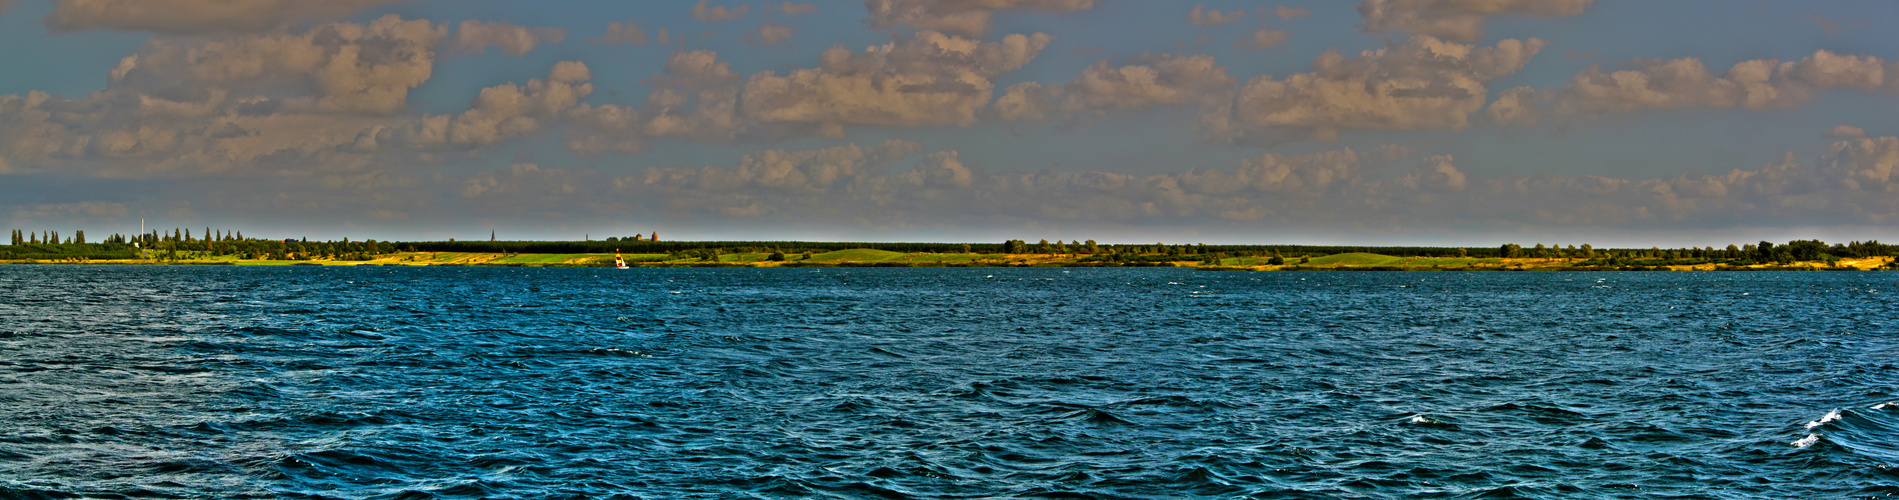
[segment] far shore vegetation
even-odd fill
[[[1782,244],[1767,242],[1696,248],[1596,248],[1591,245],[1508,244],[1494,247],[1398,247],[1297,245],[1099,244],[1094,241],[952,243],[660,241],[657,234],[586,241],[440,241],[403,242],[247,238],[240,232],[205,228],[199,234],[183,229],[132,236],[114,234],[92,243],[81,230],[67,236],[54,232],[12,231],[8,246],[0,246],[0,264],[90,263],[95,264],[598,267],[613,267],[616,255],[636,267],[1190,267],[1204,270],[1261,271],[1552,271],[1577,270],[1899,270],[1899,247],[1871,241],[1828,244],[1817,240],[1797,240]]]

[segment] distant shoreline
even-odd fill
[[[792,254],[757,252],[718,253],[684,256],[677,254],[622,254],[630,267],[649,268],[731,267],[770,268],[1035,267],[1172,267],[1211,271],[1309,271],[1496,272],[1545,271],[1857,271],[1899,268],[1892,256],[1742,265],[1719,262],[1690,262],[1635,259],[1613,263],[1600,259],[1560,258],[1438,257],[1404,257],[1358,252],[1312,257],[1210,257],[1186,256],[1176,259],[1153,255],[1108,259],[1086,254],[994,253],[905,253],[867,249],[853,249],[819,253]],[[541,254],[465,252],[395,252],[351,259],[319,258],[270,260],[206,255],[172,259],[24,259],[0,260],[0,264],[25,265],[348,266],[395,267],[614,267],[615,253]]]

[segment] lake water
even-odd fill
[[[634,269],[0,266],[0,498],[106,497],[315,498],[1841,498],[1899,494],[1899,361],[1899,273],[1225,273],[1170,269]]]

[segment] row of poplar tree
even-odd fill
[[[47,231],[30,233],[15,229],[11,232],[10,245],[43,244],[87,244],[86,236],[83,230],[75,231],[74,235],[66,238],[62,242],[60,233],[53,231]]]

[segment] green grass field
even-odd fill
[[[1314,267],[1404,267],[1408,268],[1439,267],[1462,267],[1483,262],[1496,262],[1497,259],[1449,257],[1401,257],[1368,253],[1345,253],[1313,258],[1300,265],[1297,259],[1287,259],[1287,264]]]
[[[592,256],[590,254],[518,254],[490,262],[494,264],[557,264],[566,262],[573,259]]]
[[[905,262],[953,264],[974,262],[984,260],[999,260],[1006,257],[1001,254],[950,254],[921,253],[906,255],[895,260]]]
[[[896,260],[908,254],[881,250],[865,249],[850,249],[816,254],[812,254],[809,260],[814,262],[819,261],[877,262]]]

